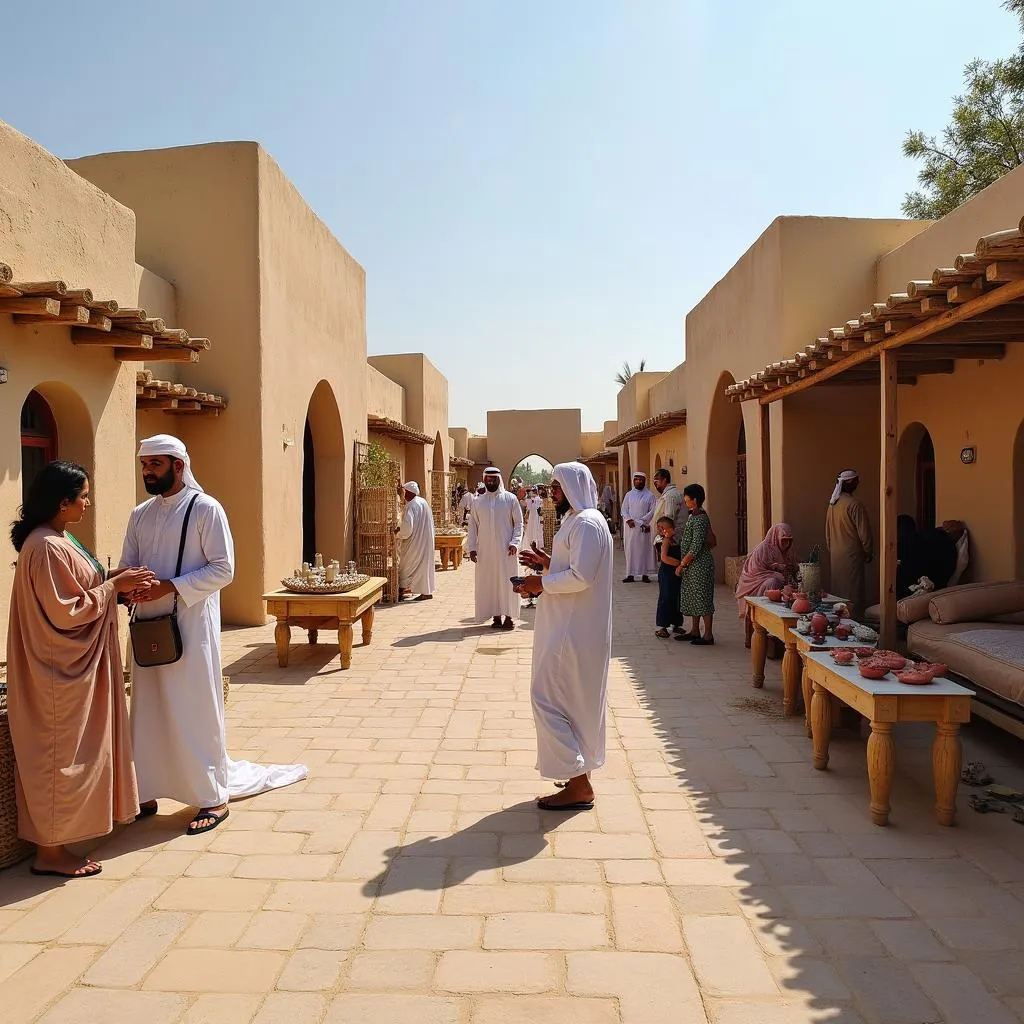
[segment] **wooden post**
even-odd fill
[[[895,591],[897,560],[896,536],[897,502],[897,417],[898,413],[897,394],[897,352],[884,349],[880,354],[881,407],[880,412],[881,461],[880,484],[880,534],[878,548],[880,563],[881,630],[879,643],[883,649],[894,649],[897,637],[896,595]]]
[[[772,524],[772,491],[771,466],[770,405],[760,405],[760,457],[762,500],[762,536],[766,535]]]

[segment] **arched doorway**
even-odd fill
[[[906,427],[900,438],[897,455],[899,484],[898,507],[901,514],[912,515],[919,529],[934,528],[936,521],[936,486],[935,453],[930,433],[921,422],[913,422]]]
[[[304,425],[302,483],[302,561],[312,562],[318,551],[327,560],[334,558],[344,560],[347,555],[346,541],[348,517],[345,502],[345,456],[343,430],[339,409],[332,388],[326,380],[320,380],[311,396]]]
[[[56,459],[58,451],[58,437],[56,421],[53,412],[44,397],[37,390],[31,390],[22,406],[20,419],[21,433],[21,459],[22,493],[23,501],[32,482],[40,470],[48,463]]]
[[[532,485],[549,484],[554,466],[551,462],[542,456],[535,453],[523,458],[513,467],[509,479],[517,478],[526,486]]]
[[[706,481],[696,481],[704,484],[707,494],[707,506],[713,522],[718,524],[719,549],[716,553],[716,570],[720,579],[724,578],[725,559],[747,552],[747,508],[746,441],[740,404],[730,402],[725,395],[725,389],[735,382],[733,376],[726,371],[719,378],[715,386],[709,419],[706,455]],[[734,524],[729,528],[729,519]]]
[[[1015,574],[1017,579],[1024,579],[1024,421],[1022,421],[1015,438],[1013,454],[1013,466],[1012,481],[1014,500],[1014,534],[1016,555],[1015,556]]]

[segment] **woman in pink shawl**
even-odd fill
[[[772,526],[761,543],[747,557],[735,591],[740,619],[746,618],[747,606],[744,598],[748,596],[762,596],[769,590],[782,588],[785,584],[788,573],[796,564],[796,557],[792,550],[793,544],[793,532],[788,524],[780,523]]]

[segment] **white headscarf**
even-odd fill
[[[502,493],[505,489],[501,471],[497,468],[492,466],[485,469],[483,474],[485,477],[489,475],[497,475],[499,483],[496,493]]]
[[[184,443],[175,436],[166,434],[158,434],[141,441],[137,457],[141,458],[157,456],[167,456],[180,460],[185,464],[182,479],[184,485],[203,492],[203,489],[196,479],[192,472],[190,458]]]
[[[414,481],[410,481],[403,484],[404,491],[409,492],[417,496],[420,496],[420,489],[418,483]]]
[[[843,491],[844,483],[860,479],[857,471],[845,470],[839,476],[830,500],[830,505],[835,505],[838,501]]]
[[[598,496],[596,484],[589,468],[578,461],[556,465],[552,473],[552,481],[557,481],[570,505],[577,513],[586,509],[596,509],[598,505]]]

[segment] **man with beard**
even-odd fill
[[[493,629],[513,630],[515,617],[519,614],[520,600],[510,581],[518,572],[517,554],[522,545],[524,525],[519,500],[504,488],[500,472],[496,467],[487,467],[483,478],[485,493],[476,499],[470,512],[468,531],[469,558],[476,564],[475,587],[475,616],[478,621],[491,617]]]
[[[183,654],[177,662],[153,667],[133,666],[131,729],[142,817],[157,813],[157,798],[167,798],[199,809],[185,832],[193,836],[212,830],[228,816],[228,799],[250,796],[300,780],[308,773],[304,765],[265,767],[229,759],[226,749],[220,642],[220,590],[232,581],[234,568],[233,543],[226,515],[220,503],[205,493],[192,474],[188,452],[180,440],[167,434],[142,440],[139,453],[144,485],[153,497],[136,508],[129,519],[120,566],[147,565],[159,579],[147,589],[132,594],[138,620],[176,614]]]
[[[612,538],[598,504],[596,485],[588,468],[576,462],[555,466],[551,487],[563,523],[554,538],[551,554],[536,550],[523,553],[522,564],[544,571],[544,575],[524,577],[518,589],[525,595],[545,594],[536,617],[532,664],[531,699],[537,733],[537,769],[545,779],[568,779],[561,791],[538,799],[540,809],[558,811],[590,810],[595,799],[590,774],[605,762],[607,686],[612,636]]]
[[[652,521],[657,524],[661,518],[666,517],[673,520],[675,538],[677,543],[681,542],[688,514],[682,494],[672,482],[670,471],[666,468],[660,468],[654,473],[653,484],[659,496],[656,503]],[[659,536],[654,542],[660,547],[661,540]]]
[[[648,583],[656,568],[651,527],[655,508],[655,499],[646,486],[646,473],[636,471],[633,475],[633,489],[626,493],[621,502],[621,515],[623,522],[626,569],[625,583],[632,583],[637,575],[641,576],[643,582]]]
[[[417,593],[416,601],[431,600],[435,589],[435,535],[432,510],[426,500],[420,496],[418,483],[410,480],[398,489],[403,496],[405,504],[401,525],[395,530],[400,544],[399,573],[399,598]]]

